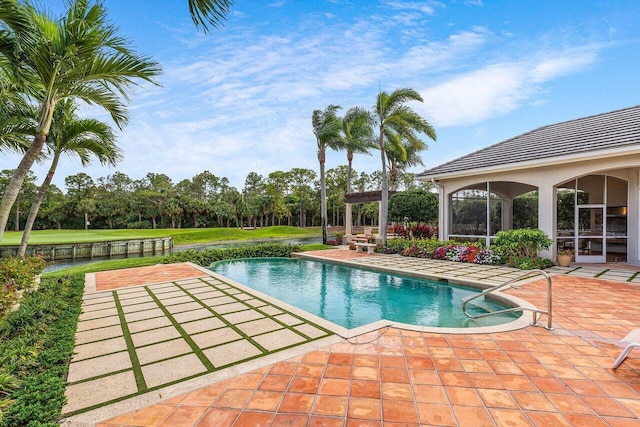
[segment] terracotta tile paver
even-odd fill
[[[512,425],[559,426],[637,426],[640,413],[640,356],[633,353],[615,372],[609,368],[621,349],[615,344],[640,320],[640,285],[567,275],[554,276],[554,331],[531,327],[515,331],[469,335],[450,335],[390,328],[367,334],[360,344],[345,341],[214,384],[103,422],[102,426],[155,426],[173,420],[181,420],[179,425],[218,426],[234,425],[349,426],[439,425],[480,426]],[[545,308],[544,283],[536,282],[506,292]],[[351,259],[370,265],[386,258],[363,255]],[[354,251],[341,251],[347,259]],[[407,260],[417,267],[420,260]]]
[[[205,276],[202,271],[190,265],[181,263],[179,264],[159,264],[154,266],[133,268],[127,269],[125,274],[118,270],[101,272],[95,273],[97,291],[111,290],[131,286],[131,282],[139,285],[180,280]]]

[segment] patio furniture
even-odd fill
[[[634,347],[640,347],[640,327],[632,331],[621,340],[619,344],[621,345],[625,345],[625,347],[621,353],[615,361],[612,368],[615,369],[624,361],[630,352]]]
[[[373,254],[374,253],[374,249],[376,246],[376,244],[363,242],[357,242],[355,243],[356,249],[356,253],[363,253],[363,250],[366,246],[367,249],[367,253],[369,254]]]

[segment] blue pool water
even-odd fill
[[[461,310],[462,298],[480,291],[450,284],[405,276],[393,275],[341,265],[298,259],[276,258],[258,258],[217,262],[211,268],[214,272],[349,329],[384,319],[409,324],[438,327],[456,327],[479,326],[478,322],[470,322]],[[482,326],[506,323],[520,317],[520,312],[480,319]],[[481,302],[493,311],[507,307],[494,301],[488,300]],[[478,313],[485,309],[470,307]]]

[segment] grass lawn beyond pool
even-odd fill
[[[44,244],[62,244],[150,238],[172,237],[175,245],[182,245],[226,241],[280,238],[296,238],[321,237],[321,229],[317,227],[304,228],[284,226],[274,226],[250,230],[233,228],[163,229],[110,229],[68,230],[37,230],[32,232],[29,239],[29,244],[33,245]],[[22,237],[22,232],[5,232],[0,245],[19,245]]]

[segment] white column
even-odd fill
[[[345,233],[344,238],[345,236],[345,242],[352,237],[352,204],[350,203],[346,203],[345,212]]]
[[[450,199],[447,195],[445,189],[443,185],[438,185],[439,203],[439,223],[438,221],[439,232],[438,239],[442,241],[447,240],[447,235],[449,234],[450,222],[449,214],[450,210]]]
[[[555,251],[555,237],[556,199],[556,188],[552,185],[540,185],[538,188],[539,193],[538,214],[538,228],[541,230],[554,241],[554,245],[551,246],[550,250],[540,252],[539,255],[544,258],[552,258],[552,255]]]

